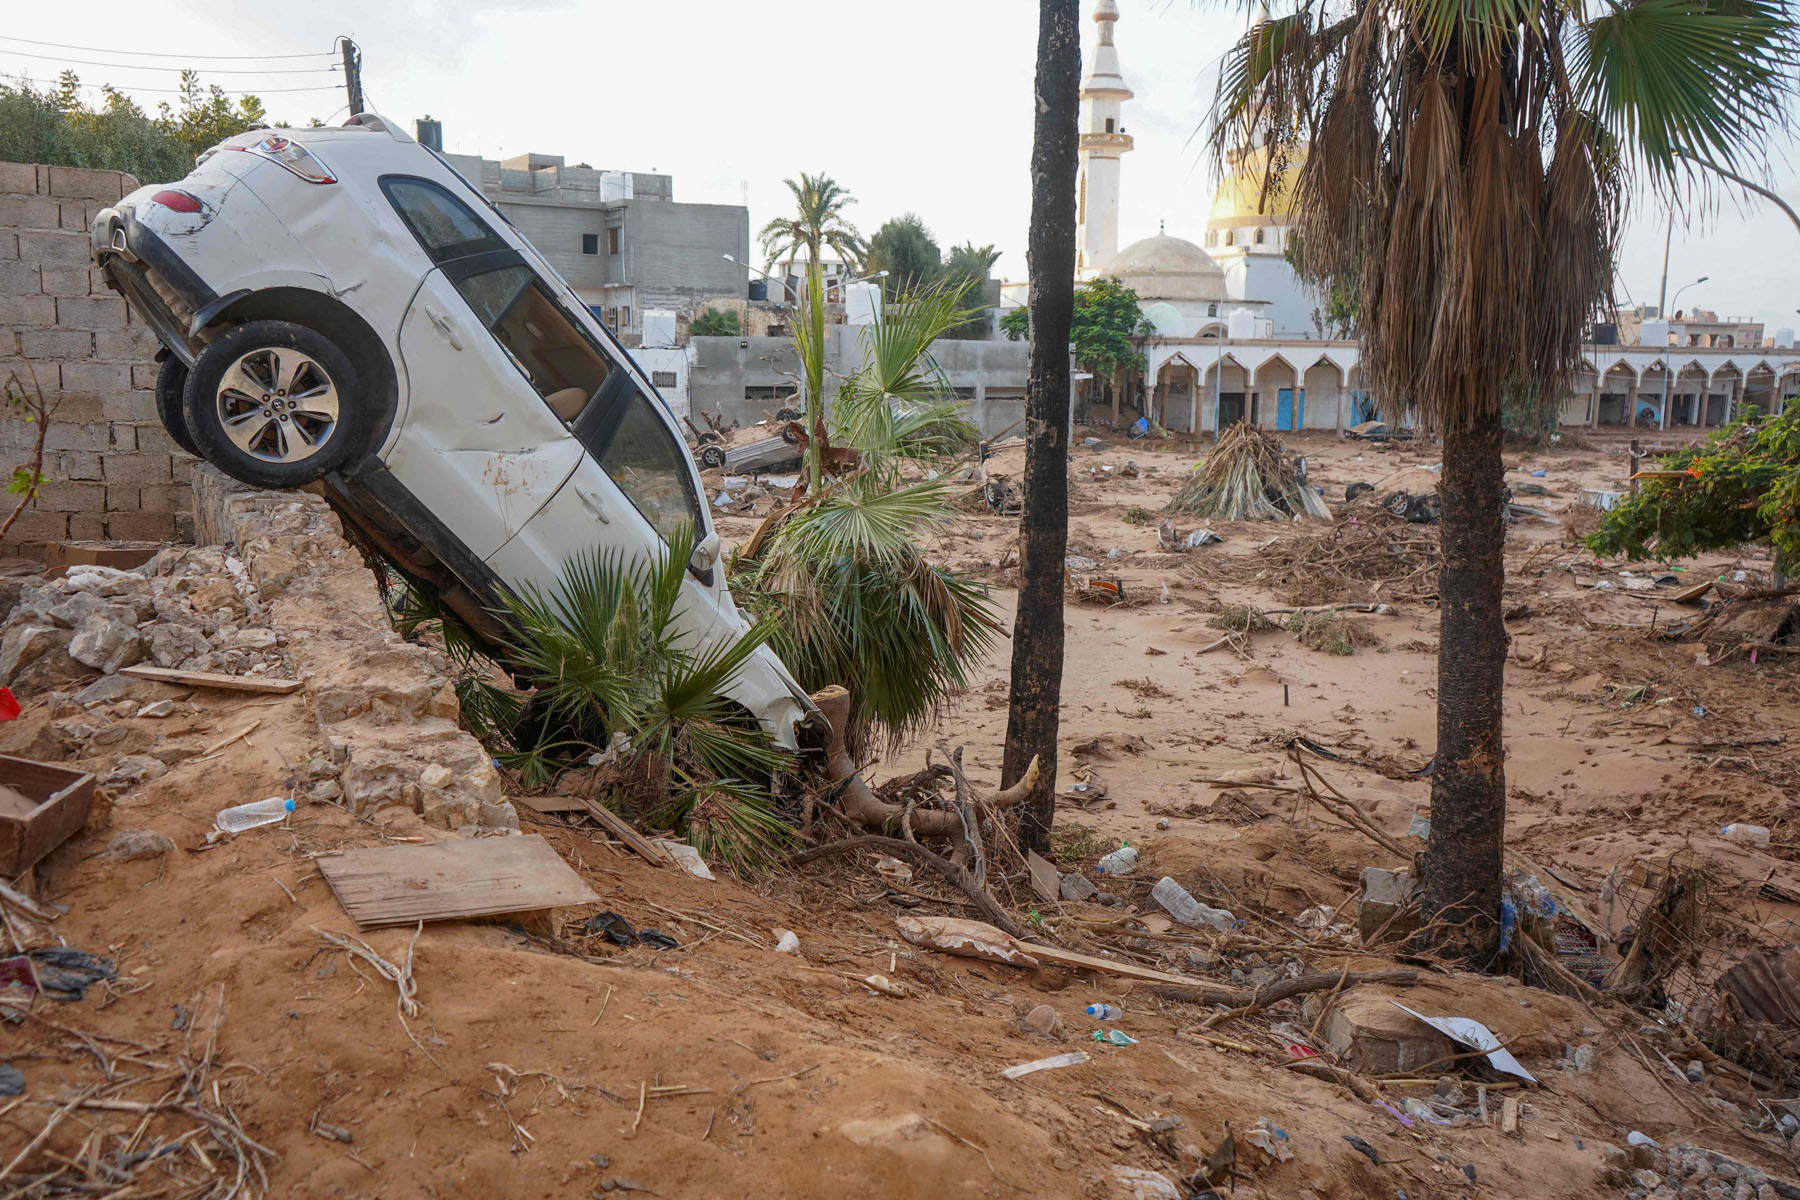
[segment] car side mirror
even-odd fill
[[[700,574],[708,572],[717,563],[720,552],[720,539],[716,531],[712,531],[694,545],[689,562],[690,569]]]

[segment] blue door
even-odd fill
[[[1303,427],[1304,417],[1304,388],[1300,389],[1283,388],[1278,390],[1276,424],[1277,430],[1290,431]]]

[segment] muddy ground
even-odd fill
[[[1163,1194],[1120,1177],[1121,1167],[1177,1178],[1236,1130],[1240,1195],[1275,1198],[1673,1195],[1678,1165],[1626,1146],[1628,1132],[1708,1146],[1790,1180],[1799,1174],[1761,1101],[1776,1097],[1715,1066],[1687,1079],[1688,1052],[1657,1014],[1423,964],[1414,985],[1353,987],[1332,1001],[1364,1015],[1394,997],[1423,1012],[1482,1019],[1538,1079],[1539,1087],[1475,1091],[1505,1079],[1466,1059],[1425,1068],[1460,1075],[1442,1124],[1398,1119],[1345,1085],[1283,1068],[1289,1044],[1326,1045],[1318,996],[1200,1028],[1213,1012],[1110,977],[951,959],[900,940],[898,914],[969,915],[965,902],[922,877],[896,889],[862,859],[713,884],[647,865],[583,821],[516,806],[524,832],[545,836],[603,900],[529,920],[431,924],[412,948],[419,1014],[402,1017],[393,984],[318,936],[354,931],[313,861],[334,849],[456,836],[397,808],[368,820],[326,800],[302,804],[287,823],[209,842],[218,809],[283,791],[295,766],[321,753],[313,683],[292,697],[192,693],[165,719],[89,713],[40,697],[4,735],[4,748],[111,772],[125,754],[158,754],[168,773],[114,786],[92,822],[25,881],[60,912],[51,936],[115,960],[122,977],[0,1030],[26,1093],[0,1103],[0,1155],[7,1187],[61,1171],[28,1195],[110,1178],[125,1196],[194,1195],[238,1170],[213,1133],[224,1113],[268,1153],[249,1151],[276,1196],[573,1196],[635,1188],[670,1197],[1130,1196]],[[1100,880],[1120,904],[1044,902],[1016,879],[998,891],[1062,944],[1223,984],[1258,985],[1294,969],[1392,968],[1353,932],[1360,870],[1403,860],[1293,791],[1212,785],[1225,777],[1296,786],[1289,742],[1298,734],[1331,756],[1306,759],[1403,846],[1414,815],[1427,812],[1437,646],[1429,573],[1381,586],[1291,569],[1283,556],[1321,525],[1214,524],[1222,543],[1172,553],[1159,543],[1160,512],[1199,450],[1108,438],[1071,462],[1071,548],[1124,595],[1070,601],[1062,720],[1058,866],[1093,876],[1095,858],[1128,839],[1143,855],[1131,877]],[[1667,632],[1700,616],[1581,549],[1580,489],[1621,486],[1624,442],[1599,439],[1509,456],[1509,482],[1550,489],[1509,535],[1508,841],[1596,925],[1615,935],[1637,915],[1631,864],[1682,853],[1709,872],[1704,963],[1714,974],[1751,948],[1793,941],[1799,875],[1792,801],[1800,767],[1790,736],[1800,724],[1800,680],[1791,655],[1749,656]],[[1010,645],[1004,644],[926,738],[872,768],[876,779],[918,767],[936,737],[962,746],[977,785],[999,782]],[[1417,533],[1343,499],[1349,483],[1429,479],[1433,447],[1290,438],[1345,527]],[[1308,648],[1283,629],[1226,638],[1207,622],[1230,603],[1274,609],[1315,602],[1372,603],[1348,656]],[[1017,523],[972,502],[934,547],[943,560],[990,580],[1001,611],[1011,613]],[[1165,873],[1245,922],[1230,936],[1172,927],[1147,897]],[[676,937],[680,950],[616,949],[582,927],[601,906]],[[1682,582],[1768,571],[1750,554],[1675,564]],[[1096,1045],[1084,1005],[1117,1003],[1134,1046]],[[134,862],[106,857],[120,831],[162,833],[175,848]],[[1008,1081],[1003,1067],[1081,1049],[1089,1061]],[[1725,842],[1718,829],[1735,820],[1773,827],[1770,849]],[[1283,1162],[1243,1140],[1261,1119],[1286,1132]],[[1058,1013],[1063,1041],[1023,1031],[1020,1018],[1040,1004]],[[406,959],[412,930],[363,935],[390,962]],[[728,541],[749,535],[766,500],[719,518]],[[1373,1084],[1387,1106],[1438,1095],[1433,1085]],[[51,727],[77,721],[125,730],[59,743]],[[987,471],[1018,480],[1022,451],[1002,447]],[[158,1111],[80,1104],[82,1096],[160,1103]],[[109,1157],[132,1131],[148,1163]],[[908,991],[895,998],[859,982],[878,972]],[[1501,1132],[1507,1097],[1520,1101],[1517,1131]],[[799,954],[774,952],[780,930],[798,933]]]

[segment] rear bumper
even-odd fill
[[[154,232],[141,223],[129,207],[108,207],[97,215],[90,233],[91,254],[111,286],[122,294],[131,308],[156,331],[160,341],[190,367],[199,348],[194,336],[232,297],[222,298]]]

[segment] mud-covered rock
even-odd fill
[[[68,649],[69,658],[110,675],[122,668],[138,663],[143,658],[143,642],[135,626],[112,616],[97,613],[86,618],[76,627]]]

